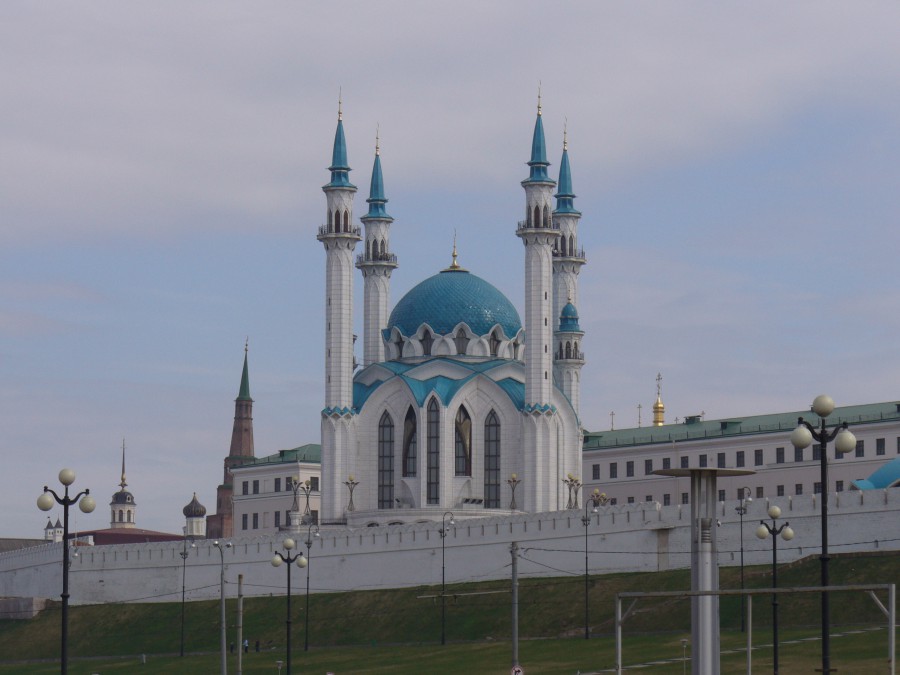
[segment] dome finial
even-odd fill
[[[380,155],[380,124],[376,123],[376,137],[375,152],[376,156]]]
[[[339,87],[339,96],[338,117],[338,121],[342,121],[342,87]]]
[[[457,235],[456,229],[454,229],[454,233],[452,255],[452,261],[451,265],[449,269],[458,270],[460,267],[457,261],[458,256],[456,243]]]
[[[564,119],[564,138],[563,151],[567,151],[568,147],[567,138],[567,115]]]
[[[537,112],[538,116],[542,116],[541,94],[541,90],[542,86],[541,82],[539,79],[538,98]]]
[[[657,399],[653,406],[653,426],[663,426],[664,424],[665,407],[661,399],[661,384],[662,378],[661,373],[658,373],[656,380],[657,384]]]

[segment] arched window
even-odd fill
[[[403,442],[403,477],[415,477],[417,474],[417,432],[416,415],[411,405],[406,415],[404,423]]]
[[[579,350],[577,340],[573,345],[573,358],[577,359],[581,358],[579,355]]]
[[[565,358],[568,359],[572,358],[572,354],[571,343],[567,341],[565,349]]]
[[[123,512],[124,511],[120,510],[118,512],[118,522],[124,522],[123,517]]]
[[[489,339],[490,351],[491,356],[497,356],[500,344],[500,340],[495,330],[491,334]]]
[[[329,208],[327,211],[326,222],[327,231],[331,232],[332,230],[333,219],[332,218],[332,212]]]
[[[465,408],[461,406],[458,411],[455,420],[455,475],[460,476],[471,476],[472,472],[471,452],[472,430],[471,419]]]
[[[562,256],[566,256],[566,238],[562,237],[559,243],[560,251]]]
[[[130,523],[132,522],[132,515],[133,515],[131,511],[128,511],[127,514],[127,522]]]
[[[543,227],[548,228],[550,227],[550,211],[549,207],[543,207]]]
[[[564,356],[564,350],[563,345],[564,344],[560,343],[559,348],[558,359],[562,360]]]
[[[365,256],[366,260],[371,260],[371,256],[370,241],[368,240],[366,241]]]
[[[454,340],[456,348],[458,354],[464,355],[466,353],[469,340],[463,328],[460,328],[457,332]]]
[[[431,351],[434,340],[431,332],[426,328],[421,339],[421,343],[423,350],[423,355],[427,356],[431,356]]]
[[[535,228],[540,226],[540,209],[536,204],[533,210],[533,216],[532,220],[531,227],[535,227]]]
[[[492,410],[486,418],[484,432],[484,508],[500,508],[500,423],[496,413]]]
[[[384,239],[381,239],[380,246],[380,254],[382,258],[383,259],[386,253],[386,243]]]
[[[439,408],[435,398],[431,398],[427,408],[427,483],[426,488],[428,504],[439,504],[439,461],[440,457],[439,442]]]
[[[570,235],[569,240],[569,255],[574,257],[575,253],[575,242],[574,235]]]
[[[394,424],[389,414],[385,412],[381,417],[378,428],[378,509],[384,509],[393,508],[394,500]]]
[[[349,210],[345,208],[343,216],[343,232],[350,232],[350,217]]]

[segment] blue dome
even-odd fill
[[[560,315],[560,319],[559,330],[565,332],[581,332],[579,324],[579,319],[577,311],[575,307],[572,303],[567,303],[563,308]]]
[[[410,290],[396,305],[389,318],[388,329],[396,328],[405,336],[413,336],[423,323],[427,324],[439,335],[449,334],[458,323],[466,323],[473,333],[480,336],[487,335],[494,326],[499,324],[508,339],[512,339],[522,327],[518,313],[510,301],[492,285],[477,276],[461,270],[445,270],[423,281]]]

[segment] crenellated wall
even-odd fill
[[[446,539],[446,578],[448,583],[508,578],[511,541],[520,544],[520,576],[583,575],[585,542],[583,509],[468,520],[451,527]],[[309,571],[311,592],[327,592],[440,584],[441,554],[440,522],[400,526],[325,530],[312,543]],[[690,553],[690,507],[642,504],[601,507],[592,517],[587,534],[591,574],[627,571],[651,571],[689,566]],[[182,598],[182,544],[173,542],[81,547],[70,568],[71,604],[115,602],[173,602]],[[900,489],[831,494],[829,540],[831,553],[900,549]],[[61,588],[61,544],[47,544],[0,554],[0,597],[58,598]],[[245,595],[283,595],[287,576],[269,563],[282,537],[233,538],[233,547],[224,551],[227,595],[235,596],[237,575],[243,573]],[[788,562],[820,551],[819,496],[773,498],[797,535],[792,542],[779,542],[779,561]],[[220,553],[208,540],[200,540],[189,552],[184,568],[187,600],[216,598],[219,594]],[[720,525],[716,530],[720,566],[739,564],[740,532],[736,502],[723,502],[716,507]],[[771,563],[771,541],[756,538],[755,529],[765,515],[769,500],[753,500],[743,520],[744,561],[748,565]],[[291,576],[297,592],[305,589],[305,572],[298,570]],[[302,549],[307,532],[294,537]]]

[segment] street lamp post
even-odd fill
[[[601,493],[599,489],[595,488],[592,494],[585,501],[585,513],[582,518],[585,534],[585,561],[584,584],[584,607],[585,615],[584,627],[586,640],[590,638],[589,619],[589,569],[588,546],[588,531],[591,520],[591,517],[588,512],[589,507],[592,507],[591,513],[597,513],[600,505],[605,504],[608,498],[605,493]]]
[[[452,512],[444,512],[442,519],[442,526],[439,530],[439,534],[441,538],[442,548],[442,587],[441,600],[442,604],[441,623],[441,644],[446,645],[446,604],[445,581],[445,541],[448,531],[448,525],[454,525],[455,521]]]
[[[510,510],[514,511],[518,509],[515,496],[515,492],[517,487],[522,481],[518,477],[516,473],[513,473],[507,481],[508,485],[510,486],[511,492],[511,499],[509,507]]]
[[[308,533],[305,542],[307,552],[306,559],[301,558],[298,562],[299,565],[306,568],[306,584],[305,617],[305,628],[304,651],[308,651],[309,643],[309,604],[310,582],[310,570],[309,566],[310,552],[314,537],[316,538],[320,537],[319,528],[315,523],[311,522],[308,525]]]
[[[795,449],[803,449],[810,446],[814,439],[820,444],[821,518],[821,529],[822,551],[820,556],[821,568],[821,586],[825,587],[829,586],[828,558],[828,483],[827,446],[829,441],[833,440],[836,453],[845,453],[854,450],[856,446],[856,439],[849,430],[846,422],[835,426],[830,431],[826,427],[826,418],[833,412],[835,405],[833,399],[825,394],[815,397],[811,409],[819,418],[819,430],[816,429],[802,417],[798,418],[798,427],[791,433],[790,440]],[[822,631],[822,674],[827,675],[831,672],[830,659],[830,618],[829,595],[823,591],[821,599]]]
[[[44,511],[49,511],[55,503],[62,505],[64,513],[63,522],[63,587],[61,597],[62,601],[61,652],[61,673],[65,675],[68,670],[68,604],[69,598],[68,585],[69,565],[70,567],[68,534],[69,524],[69,507],[78,502],[81,511],[87,514],[92,512],[96,506],[94,498],[90,496],[90,492],[87,488],[73,497],[69,497],[69,486],[74,482],[76,475],[72,469],[64,469],[59,472],[58,479],[65,489],[62,498],[48,486],[44,486],[44,491],[37,500],[38,507]]]
[[[579,478],[570,473],[569,473],[565,479],[561,479],[568,489],[568,500],[566,506],[567,509],[575,509],[579,508],[578,503],[578,490],[580,489],[581,485]]]
[[[349,500],[347,508],[347,512],[353,512],[355,509],[353,498],[353,494],[354,490],[360,483],[354,479],[356,478],[352,474],[348,476],[348,480],[344,482],[349,491]]]
[[[220,663],[220,671],[221,675],[227,675],[226,631],[225,584],[224,549],[233,547],[231,542],[222,542],[214,539],[213,544],[218,550],[220,554]]]
[[[188,537],[183,538],[183,550],[179,555],[181,556],[183,563],[182,586],[181,621],[180,657],[184,657],[185,612],[186,573],[186,560],[189,555],[188,550]],[[191,541],[190,546],[192,549],[196,546],[193,541],[193,537],[190,537]]]
[[[771,535],[773,544],[772,553],[772,585],[773,589],[777,588],[777,541],[779,533],[786,542],[794,538],[794,532],[785,521],[781,526],[777,526],[776,520],[781,516],[781,509],[775,505],[771,505],[768,509],[768,515],[772,520],[771,526],[764,521],[760,521],[760,525],[756,531],[757,538],[764,539]],[[779,670],[778,652],[779,648],[778,629],[778,607],[777,594],[773,593],[772,599],[773,617],[773,673],[777,675]]]
[[[286,630],[286,671],[287,675],[291,675],[291,566],[295,561],[299,568],[307,567],[309,560],[299,553],[292,556],[290,552],[295,546],[295,541],[291,538],[285,538],[282,544],[287,554],[276,551],[270,563],[275,567],[279,567],[283,563],[287,563],[287,607]]]
[[[743,518],[748,510],[748,504],[752,502],[752,497],[749,496],[750,488],[746,487],[741,487],[741,494],[740,503],[735,509],[740,518],[740,587],[743,592],[745,587],[744,564],[743,525]],[[745,597],[742,592],[741,597],[741,633],[745,632]]]

